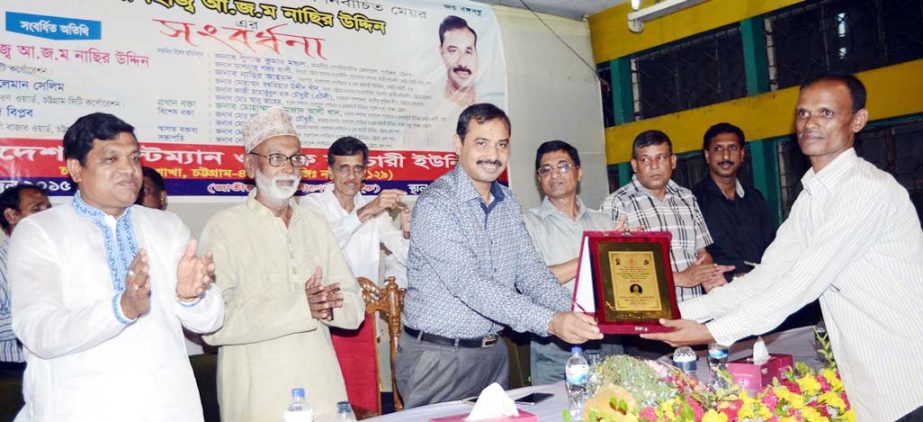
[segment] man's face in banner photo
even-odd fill
[[[465,27],[449,30],[444,33],[443,42],[440,48],[440,53],[447,70],[447,80],[449,88],[454,91],[473,89],[478,67],[478,59],[475,34]]]
[[[334,184],[334,189],[338,196],[345,198],[353,198],[360,191],[366,172],[366,166],[362,152],[351,156],[345,155],[334,155],[334,162],[328,170]]]

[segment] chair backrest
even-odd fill
[[[373,315],[366,313],[365,319],[356,330],[349,330],[330,327],[331,341],[336,354],[342,374],[348,399],[357,414],[377,415],[381,413],[381,405],[377,347],[377,340],[375,319]]]
[[[364,277],[359,277],[358,281],[362,290],[362,295],[366,305],[366,312],[373,315],[379,314],[387,323],[390,342],[390,356],[391,378],[395,411],[403,410],[403,406],[398,392],[395,371],[395,364],[398,341],[402,330],[401,315],[406,289],[399,288],[394,277],[388,277],[384,284],[380,286]]]

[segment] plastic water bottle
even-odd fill
[[[337,411],[336,422],[358,422],[349,402],[347,401],[341,401],[337,403]]]
[[[587,386],[589,379],[589,364],[582,354],[582,348],[578,346],[574,346],[571,350],[572,356],[567,360],[565,368],[566,382],[571,420],[576,421],[582,420],[582,412],[584,403],[587,399]]]
[[[688,375],[694,377],[695,377],[697,368],[697,357],[693,349],[687,346],[684,346],[676,349],[673,354],[673,365],[678,368]]]
[[[716,388],[726,388],[727,386],[725,380],[718,375],[718,371],[727,371],[727,367],[729,356],[729,349],[717,343],[710,343],[708,349],[708,362],[712,377],[712,387]]]
[[[288,407],[284,413],[284,422],[314,422],[314,414],[313,410],[306,400],[305,395],[305,390],[302,388],[292,388],[292,399]]]

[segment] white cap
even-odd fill
[[[282,107],[273,107],[251,117],[245,123],[243,127],[243,140],[245,151],[249,153],[258,145],[262,142],[272,137],[289,135],[301,140],[294,127],[290,116]]]

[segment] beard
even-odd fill
[[[292,197],[299,187],[300,177],[293,175],[279,175],[271,178],[257,169],[255,179],[257,188],[269,199],[280,202],[286,202]],[[291,186],[285,187],[279,186],[278,182],[284,181],[292,181]]]

